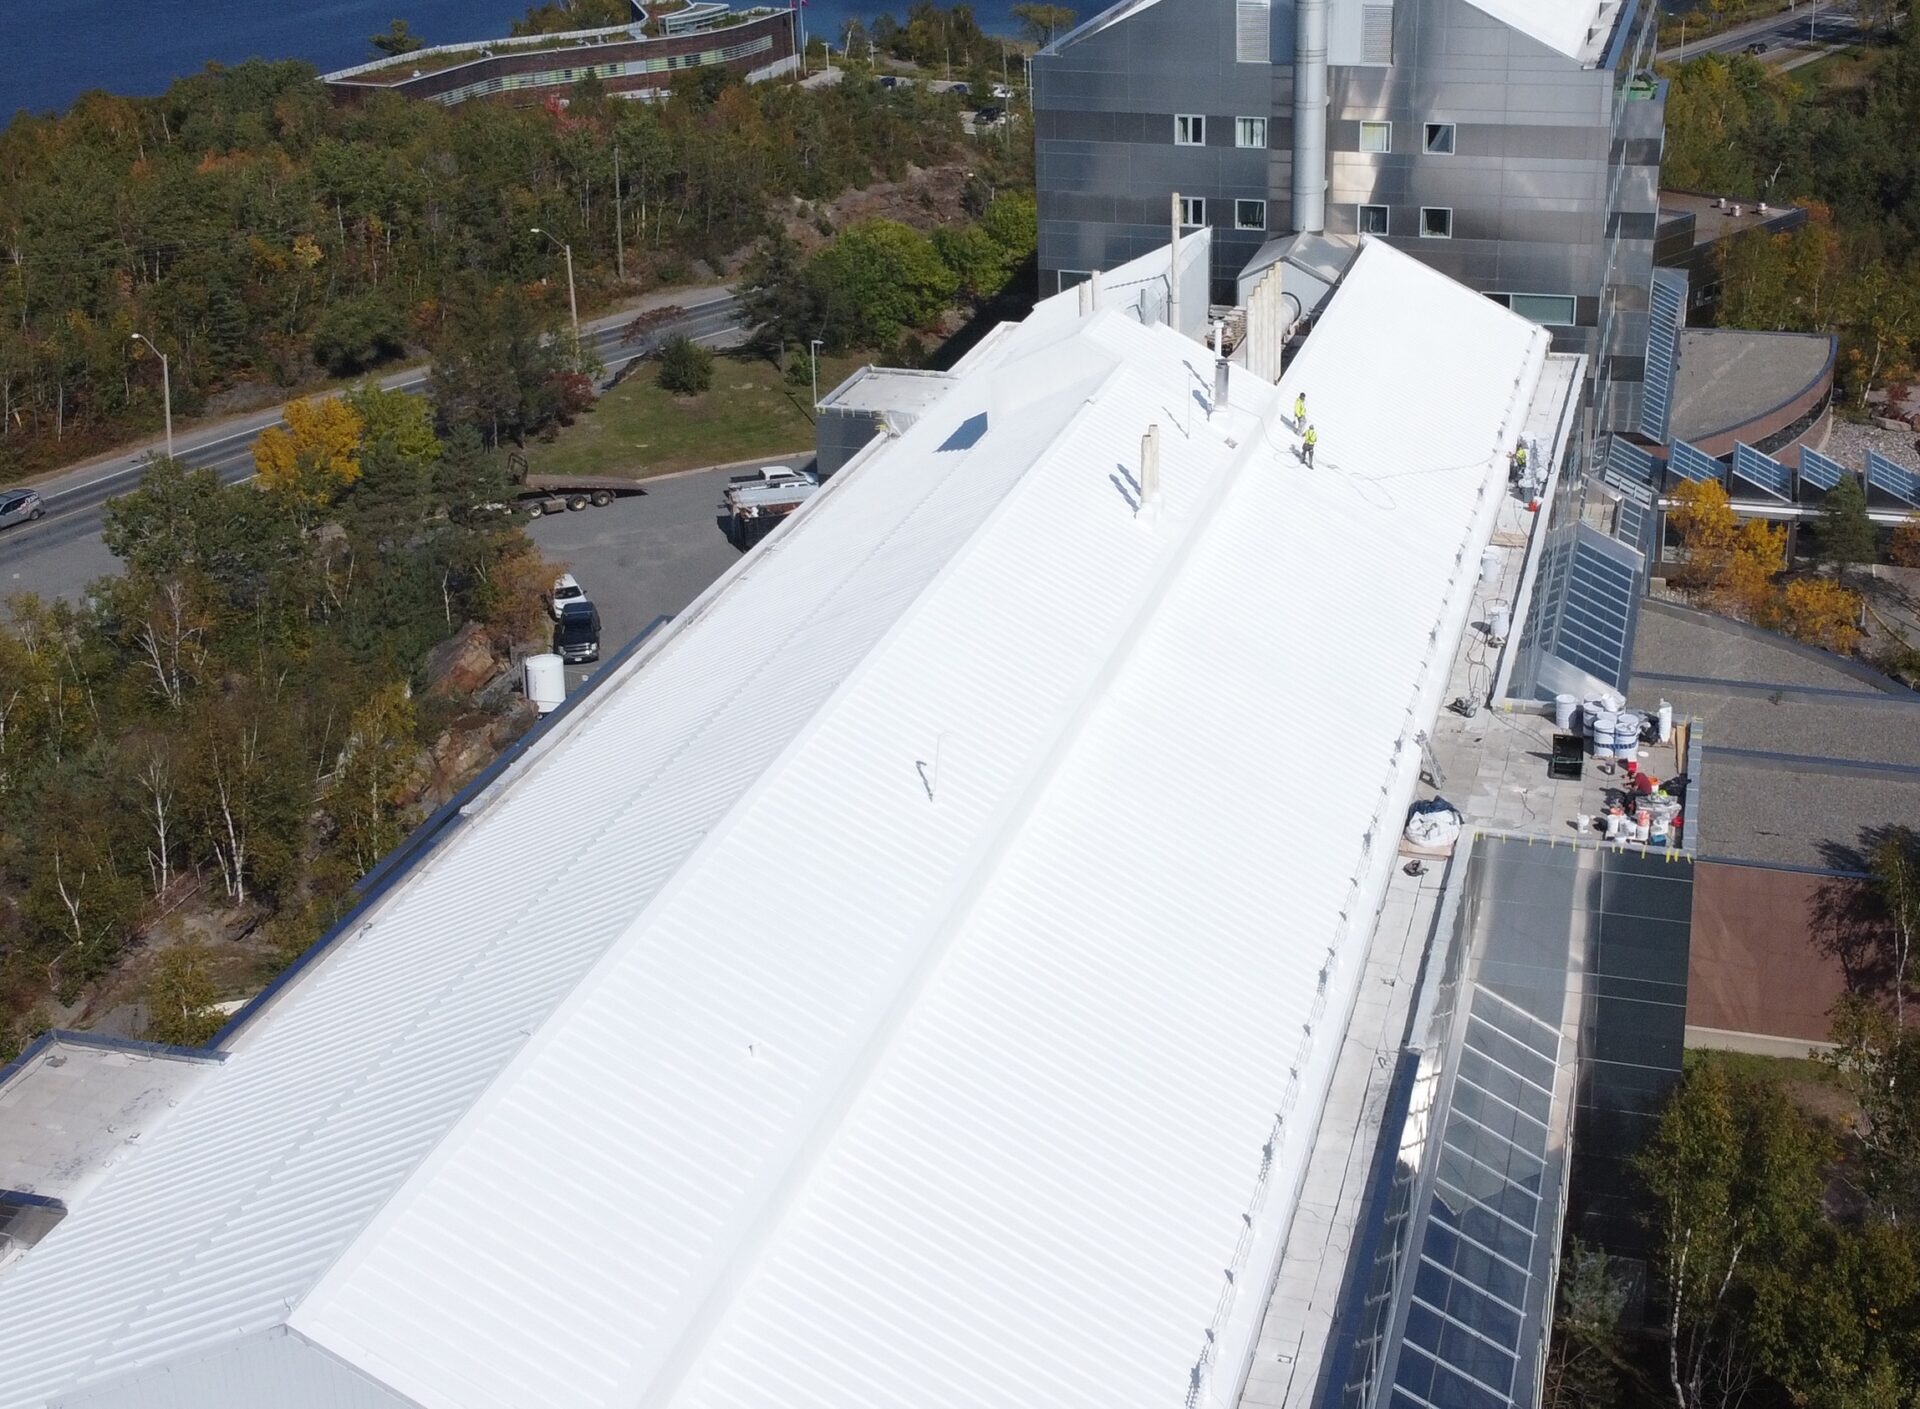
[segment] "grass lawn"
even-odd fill
[[[657,363],[644,363],[551,443],[533,442],[526,451],[531,473],[649,476],[799,451],[811,453],[815,434],[809,414],[810,388],[787,388],[778,370],[764,359],[716,358],[712,387],[697,397],[676,397],[656,385]],[[819,380],[822,396],[867,359],[822,357]]]
[[[1868,47],[1852,46],[1800,66],[1790,71],[1787,76],[1809,92],[1817,92],[1824,89],[1851,90],[1862,88],[1869,82],[1878,61],[1878,52]]]

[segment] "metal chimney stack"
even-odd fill
[[[1329,0],[1297,0],[1292,192],[1293,228],[1296,232],[1323,232],[1325,227],[1325,199],[1327,183],[1328,25]]]
[[[1161,487],[1161,468],[1159,427],[1157,423],[1150,426],[1141,440],[1140,505],[1142,509],[1159,498]]]

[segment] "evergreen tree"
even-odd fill
[[[1816,530],[1816,543],[1821,561],[1833,567],[1841,583],[1845,584],[1850,569],[1873,560],[1876,547],[1874,526],[1868,516],[1865,494],[1857,477],[1847,473],[1823,498]]]

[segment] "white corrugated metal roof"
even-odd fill
[[[1236,373],[1230,408],[1209,413],[1210,359],[1196,344],[1117,314],[1042,320],[1001,340],[908,433],[837,477],[354,934],[244,1032],[235,1052],[145,1148],[0,1285],[0,1404],[15,1405],[280,1323],[420,1405],[1165,1404],[1200,1374],[1229,1398],[1291,1208],[1378,884],[1464,613],[1512,438],[1547,346],[1542,331],[1384,246],[1368,243],[1281,389]],[[1319,468],[1301,469],[1280,414],[1305,385],[1321,435]],[[1141,432],[1160,424],[1165,492],[1136,515]]]
[[[1587,63],[1596,58],[1605,40],[1604,28],[1610,28],[1619,8],[1619,0],[1468,0],[1475,8],[1568,57]]]

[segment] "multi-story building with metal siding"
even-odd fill
[[[1662,86],[1641,80],[1652,10],[1607,0],[1128,0],[1059,39],[1033,62],[1043,293],[1165,241],[1174,191],[1187,202],[1186,219],[1213,227],[1215,299],[1231,302],[1233,278],[1270,238],[1301,230],[1380,237],[1554,329],[1557,349],[1589,353],[1602,427],[1632,421],[1643,368],[1664,106]],[[1325,82],[1324,141],[1316,140],[1313,102],[1296,106],[1296,80]],[[1321,80],[1297,55],[1325,54]]]

